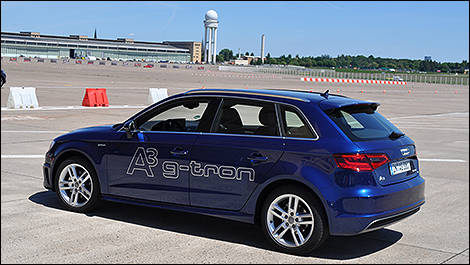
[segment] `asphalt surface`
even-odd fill
[[[130,66],[112,66],[36,63],[12,63],[2,60],[2,68],[7,74],[7,83],[1,90],[1,263],[242,263],[469,263],[469,88],[449,85],[409,84],[405,86],[340,84],[316,84],[301,82],[299,76],[221,72],[209,67],[205,70],[162,68],[143,69]],[[151,86],[169,88],[169,95],[195,88],[281,88],[323,91],[329,88],[331,92],[381,103],[379,110],[416,142],[422,175],[426,180],[426,203],[417,214],[385,229],[357,236],[330,238],[323,247],[307,256],[297,256],[280,253],[270,248],[257,226],[205,216],[106,202],[92,214],[79,214],[63,210],[53,192],[47,191],[42,186],[42,170],[43,156],[53,138],[65,132],[82,127],[121,122],[147,105],[148,90]],[[41,110],[5,110],[10,86],[35,86]],[[80,105],[87,87],[106,88],[111,108],[75,108]]]

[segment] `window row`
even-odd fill
[[[86,46],[74,44],[70,44],[48,43],[30,42],[26,42],[12,41],[2,40],[1,42],[5,44],[15,44],[31,46],[31,45],[36,46],[45,46],[64,47],[71,48],[92,49],[97,49],[124,50],[141,51],[156,52],[177,53],[189,54],[189,51],[177,51],[173,50],[153,49],[132,48],[124,47],[118,47],[96,46]]]
[[[208,98],[194,97],[174,101],[164,104],[139,116],[135,121],[136,127],[140,131],[160,131],[183,132],[199,132],[240,135],[267,136],[282,136],[298,138],[308,138],[315,139],[317,136],[303,116],[297,109],[289,105],[281,104],[277,108],[275,103],[262,101],[236,98]]]

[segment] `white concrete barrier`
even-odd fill
[[[151,104],[155,103],[164,99],[168,97],[168,89],[166,88],[149,88],[149,90],[148,103]]]
[[[23,108],[38,108],[39,106],[38,101],[36,95],[36,88],[34,87],[10,87],[10,91],[7,103],[7,107],[10,108],[18,109]]]

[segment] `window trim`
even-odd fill
[[[221,117],[220,111],[221,111],[223,104],[225,100],[234,99],[239,99],[249,101],[255,101],[253,102],[261,101],[257,99],[245,98],[236,98],[228,96],[229,97],[222,97],[220,103],[216,112],[213,119],[211,127],[209,133],[216,135],[239,135],[258,136],[273,137],[278,138],[282,138],[282,134],[280,124],[279,117],[276,106],[277,104],[276,102],[264,101],[261,102],[272,104],[275,110],[276,119],[277,123],[277,130],[279,135],[275,136],[261,135],[239,134],[233,134],[219,133],[215,132],[215,126]]]
[[[320,138],[319,135],[313,127],[308,119],[300,108],[292,104],[288,103],[264,99],[253,98],[241,96],[221,95],[210,95],[186,94],[173,99],[165,100],[159,103],[156,103],[156,105],[145,110],[145,109],[140,113],[135,114],[125,121],[124,120],[123,124],[131,119],[135,120],[148,113],[151,112],[165,104],[173,102],[178,100],[204,97],[208,98],[210,97],[221,98],[219,105],[217,109],[216,114],[217,115],[222,102],[224,98],[234,98],[245,99],[268,102],[274,103],[276,105],[283,105],[290,106],[297,110],[302,116],[306,120],[307,124],[317,137],[315,138],[305,138],[287,137],[282,134],[281,136],[269,136],[257,135],[235,134],[224,134],[201,132],[176,132],[182,134],[186,133],[206,135],[231,136],[251,137],[272,138],[280,139],[299,140],[317,141]],[[173,133],[175,132],[163,131],[151,131],[157,133]],[[277,111],[278,115],[278,123],[280,127],[280,119],[279,121],[280,112]],[[123,132],[123,126],[118,130]],[[214,123],[216,115],[211,122]],[[211,125],[211,131],[212,129],[212,123]]]
[[[280,126],[281,126],[282,136],[286,139],[308,140],[313,140],[315,141],[319,139],[319,135],[313,127],[308,119],[300,109],[296,106],[288,104],[280,103],[278,103],[278,111],[279,115],[278,119],[281,121]],[[307,126],[311,132],[311,133],[316,137],[312,138],[292,137],[286,136],[284,129],[284,121],[282,118],[281,104],[289,107],[293,107],[295,110],[297,115],[301,114],[300,115],[300,118]]]
[[[170,106],[169,109],[162,111],[164,112],[169,110],[175,106],[171,106],[173,105],[177,105],[182,103],[184,101],[189,101],[190,99],[191,98],[176,98],[176,99],[164,102],[155,106],[156,107],[152,108],[138,116],[133,119],[135,121],[140,118],[143,119],[145,115],[148,115],[152,117],[147,120],[147,121],[156,116],[151,114],[156,113],[158,113],[157,115],[163,112],[159,113],[159,109],[164,108],[167,106]],[[190,134],[200,134],[203,132],[190,132],[168,131],[143,131],[145,130],[136,129],[137,132],[144,133],[169,133]],[[204,110],[203,114],[207,111],[210,106],[210,100],[214,99],[209,99],[208,105],[206,109]],[[139,128],[140,126],[145,123],[139,124]],[[178,102],[178,99],[182,101],[182,102]],[[217,99],[216,99],[213,101],[217,101]],[[214,103],[217,104],[216,102]]]

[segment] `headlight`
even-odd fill
[[[50,144],[49,149],[47,150],[51,150],[52,146],[53,147],[55,143],[54,139]]]

